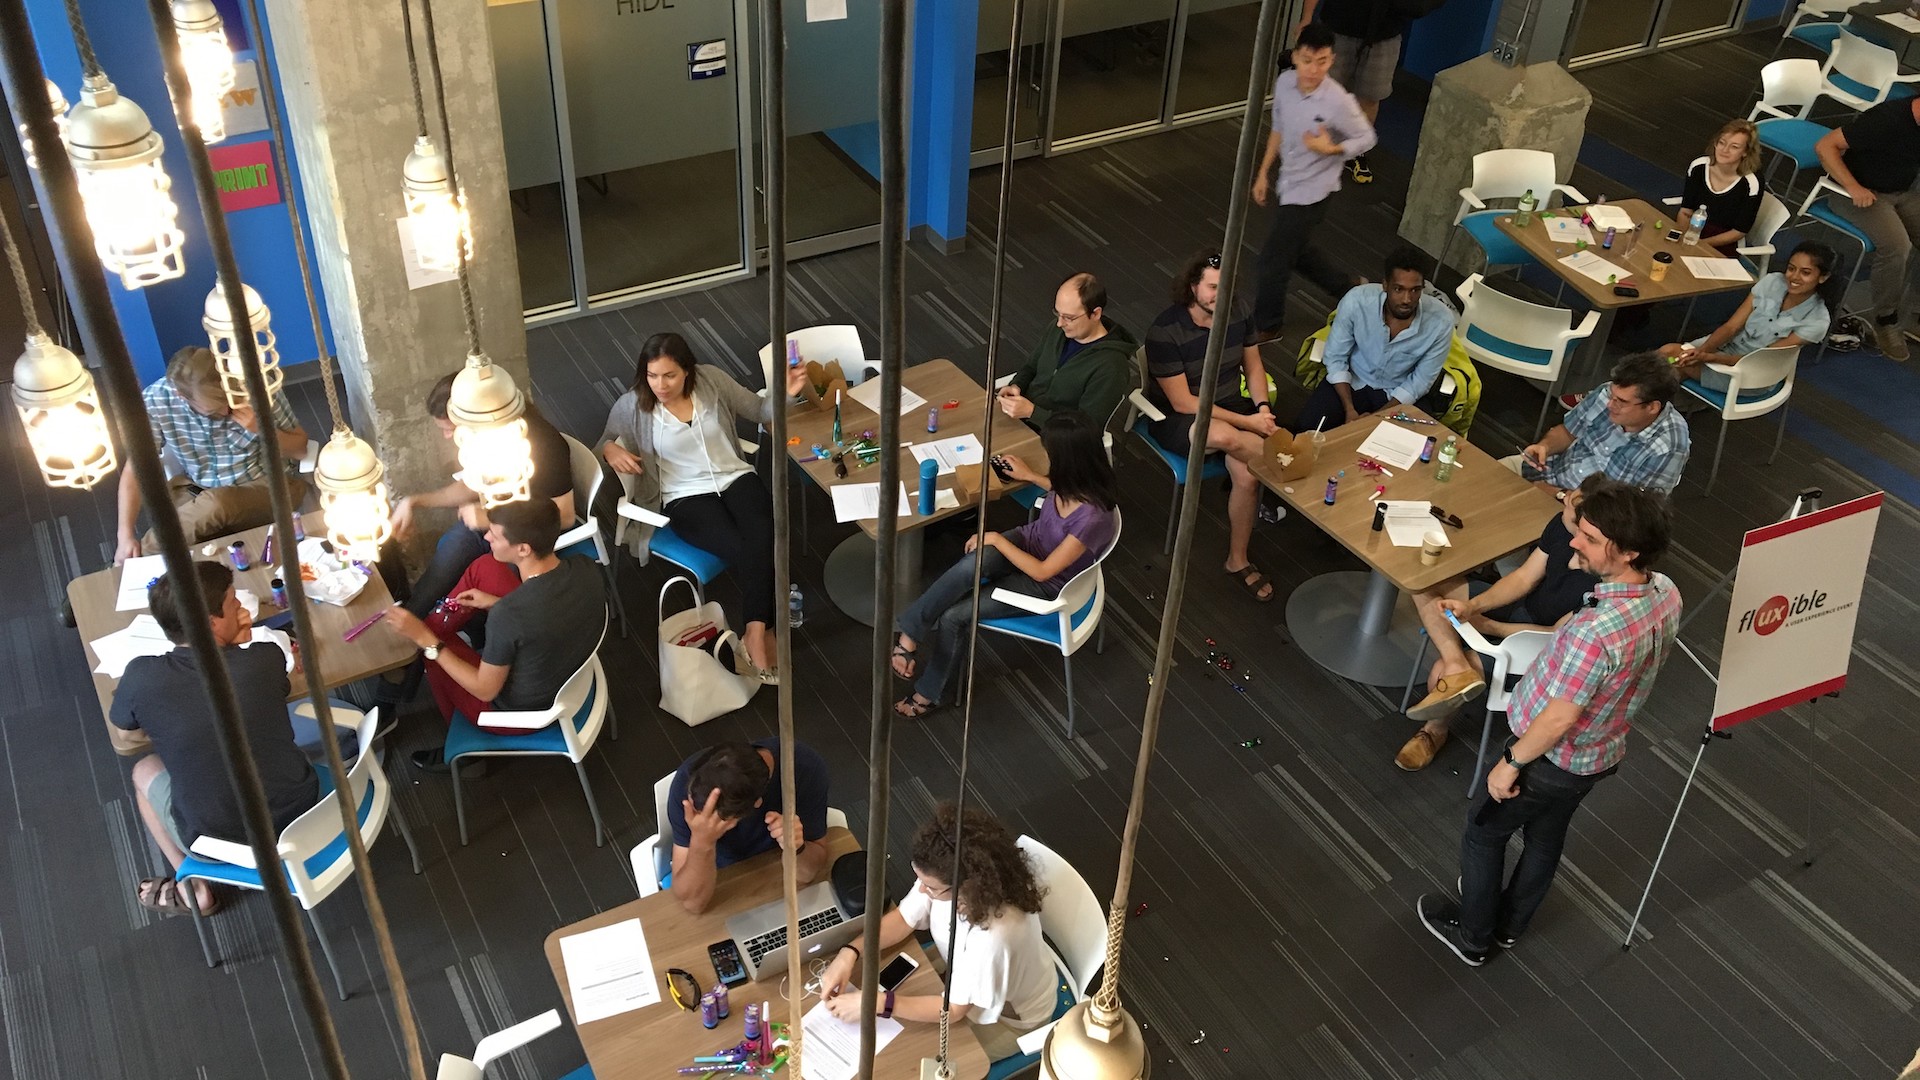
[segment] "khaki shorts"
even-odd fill
[[[1367,45],[1359,38],[1335,34],[1335,57],[1330,75],[1333,80],[1361,100],[1378,102],[1388,97],[1392,92],[1394,76],[1399,61],[1402,39],[1398,36]]]
[[[181,851],[188,850],[188,843],[182,839],[177,821],[173,813],[171,776],[169,772],[163,769],[150,782],[147,788],[147,800],[159,817],[167,834]]]

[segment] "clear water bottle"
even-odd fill
[[[1537,200],[1533,190],[1527,189],[1519,201],[1513,220],[1515,227],[1525,228],[1532,223],[1537,206]]]
[[[1438,482],[1445,482],[1449,481],[1453,472],[1458,456],[1457,436],[1449,436],[1437,455],[1437,463],[1433,478]]]
[[[790,584],[788,601],[789,605],[789,625],[793,628],[800,628],[804,623],[804,598],[801,588],[796,581]]]
[[[1690,245],[1700,243],[1702,232],[1707,221],[1707,213],[1704,205],[1694,210],[1690,219],[1689,224],[1684,236],[1684,242]]]

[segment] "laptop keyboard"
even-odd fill
[[[744,950],[757,968],[764,957],[785,945],[787,930],[784,925],[771,931],[749,939],[741,944]],[[817,934],[845,922],[837,908],[830,907],[818,912],[801,917],[799,921],[800,936],[803,941]]]

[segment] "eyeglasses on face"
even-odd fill
[[[1624,396],[1616,392],[1610,394],[1610,404],[1622,408],[1644,407],[1648,402],[1636,398]]]
[[[1075,314],[1065,314],[1055,310],[1053,314],[1057,324],[1069,325],[1087,316],[1086,312]]]

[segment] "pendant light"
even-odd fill
[[[120,276],[124,288],[137,289],[180,277],[185,272],[181,252],[185,237],[177,222],[178,209],[170,193],[171,182],[161,161],[163,145],[143,109],[119,95],[114,85],[95,64],[84,79],[79,103],[69,113],[67,144],[97,252],[105,269]]]
[[[415,50],[410,3],[402,0],[403,29],[417,128],[415,144],[402,165],[402,188],[416,265],[423,270],[439,273],[456,271],[463,262],[472,258],[471,224],[464,197],[458,187],[452,166],[450,126],[447,121],[431,12],[423,3],[423,18],[442,121],[442,133],[448,146],[444,152],[429,130],[418,61]]]
[[[74,353],[53,341],[41,326],[34,297],[10,223],[0,213],[0,243],[27,327],[26,348],[14,364],[12,394],[38,468],[48,486],[89,489],[116,469],[117,463],[108,427],[91,374]]]
[[[62,143],[63,153],[68,142],[69,121],[67,114],[71,106],[57,84],[48,78],[45,82],[50,109]],[[29,168],[38,170],[39,164],[33,142],[23,121],[18,126],[25,161]]]
[[[318,488],[329,540],[350,558],[370,563],[378,558],[379,548],[391,537],[389,493],[384,481],[384,468],[370,445],[341,426],[320,450],[313,475]]]
[[[214,355],[228,405],[235,408],[247,405],[249,400],[236,343],[238,333],[249,332],[253,335],[263,376],[271,396],[280,390],[284,380],[275,336],[271,329],[271,313],[257,292],[250,286],[242,285],[249,326],[247,331],[238,330],[233,324],[223,286],[217,281],[205,300],[202,322]]]
[[[234,89],[236,76],[233,56],[220,14],[211,0],[171,0],[170,9],[183,63],[192,89],[191,114],[205,144],[221,142],[226,137],[222,107],[223,98]]]

